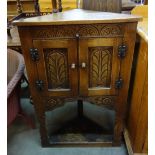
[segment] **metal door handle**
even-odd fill
[[[86,63],[84,62],[81,63],[81,68],[86,68]]]
[[[75,63],[72,63],[71,65],[71,69],[75,69],[76,67]]]
[[[78,33],[75,35],[77,40],[78,38],[79,40],[79,36],[80,37]]]

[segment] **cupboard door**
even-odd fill
[[[80,88],[79,86],[81,96],[86,96],[107,95],[117,95],[118,91],[115,87],[115,82],[119,77],[120,63],[120,59],[118,56],[118,47],[121,43],[121,39],[115,38],[97,38],[93,39],[80,39],[79,42],[79,54],[80,74]]]
[[[34,40],[33,42],[34,48],[38,49],[39,59],[37,63],[38,77],[38,79],[43,81],[43,90],[41,91],[42,95],[49,96],[66,96],[71,97],[77,95],[78,84],[77,75],[77,43],[76,41],[72,39],[73,40]]]

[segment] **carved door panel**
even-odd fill
[[[118,47],[121,43],[121,39],[119,38],[97,38],[95,39],[80,39],[79,42],[79,54],[80,74],[80,94],[81,96],[112,95],[117,95],[118,91],[115,87],[115,82],[118,78],[119,76],[120,64],[120,60],[118,56]]]
[[[39,80],[43,80],[43,90],[41,91],[42,95],[49,96],[69,96],[69,97],[77,95],[78,86],[77,73],[77,43],[76,41],[72,39],[73,40],[34,40],[33,42],[34,48],[38,49],[39,56],[39,60],[37,63],[38,74]]]

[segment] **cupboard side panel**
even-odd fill
[[[131,69],[132,65],[133,55],[135,43],[136,35],[136,31],[137,23],[128,23],[126,24],[125,25],[125,30],[124,37],[123,41],[124,43],[127,47],[127,51],[126,55],[124,59],[122,59],[121,63],[121,67],[120,76],[122,77],[123,81],[123,87],[119,90],[119,94],[117,99],[115,108],[116,110],[116,118],[115,122],[114,137],[115,137],[114,141],[114,145],[118,145],[120,144],[120,140],[122,132],[124,127],[124,123],[125,115],[127,109],[126,109],[128,93],[129,86],[130,80]]]

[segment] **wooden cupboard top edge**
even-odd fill
[[[54,13],[50,15],[40,16],[29,18],[22,18],[13,22],[14,25],[20,26],[24,26],[49,25],[60,25],[77,24],[84,24],[103,23],[114,23],[133,22],[137,22],[143,19],[139,16],[124,14],[117,13],[101,12],[95,11],[91,11],[80,9],[72,9],[74,10],[66,11],[67,12]]]

